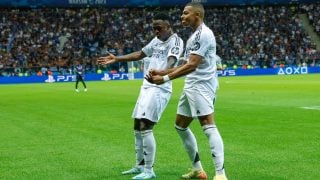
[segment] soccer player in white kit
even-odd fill
[[[189,2],[184,8],[181,18],[183,25],[191,27],[193,31],[193,33],[187,41],[185,53],[184,57],[187,62],[186,64],[168,70],[160,74],[158,70],[152,70],[146,78],[150,83],[161,84],[177,78],[186,75],[184,89],[180,98],[177,111],[175,127],[180,137],[192,163],[192,170],[181,177],[187,179],[207,179],[206,173],[203,169],[200,161],[196,139],[189,127],[188,127],[194,118],[198,118],[199,121],[204,133],[207,137],[209,142],[214,164],[216,174],[213,179],[216,180],[227,180],[224,169],[224,149],[223,142],[214,120],[214,104],[217,86],[218,86],[218,79],[216,75],[216,41],[213,32],[203,23],[204,13],[204,9],[201,3],[194,2]]]
[[[137,102],[132,115],[134,119],[134,129],[136,158],[136,165],[130,170],[122,172],[122,174],[138,174],[131,179],[151,179],[156,177],[153,168],[155,158],[156,146],[155,139],[153,133],[153,127],[159,120],[170,99],[172,91],[172,82],[169,81],[160,85],[153,84],[144,79]],[[157,13],[153,19],[153,28],[156,36],[141,50],[127,55],[117,57],[111,54],[105,57],[100,57],[97,62],[102,65],[116,62],[133,61],[140,60],[147,56],[150,61],[146,71],[153,69],[165,70],[169,68],[173,68],[183,51],[183,41],[178,35],[173,33],[169,21],[170,20],[169,16],[163,13]]]

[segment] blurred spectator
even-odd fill
[[[65,74],[71,73],[70,70],[76,59],[82,58],[88,72],[95,72],[100,68],[107,71],[114,70],[118,72],[122,66],[126,72],[131,71],[126,63],[121,63],[106,67],[96,67],[96,58],[108,52],[118,55],[131,53],[140,49],[153,35],[145,32],[152,32],[150,26],[155,9],[151,8],[61,8],[42,8],[38,9],[0,9],[0,64],[1,74],[8,76],[15,75],[15,68],[20,68],[23,74],[26,70],[31,74],[36,74],[41,67],[48,67],[54,69],[54,73]],[[320,23],[319,13],[320,9],[318,4],[300,6],[250,6],[228,7],[207,7],[205,12],[211,15],[206,17],[205,22],[215,33],[217,44],[217,52],[226,66],[231,67],[235,66],[240,67],[245,66],[253,67],[273,67],[280,64],[300,66],[304,63],[315,66],[320,65],[320,54],[311,42],[310,37],[306,34],[298,17],[298,12],[302,10],[306,12],[315,29],[319,35]],[[179,7],[170,8],[158,8],[157,11],[165,11],[172,19],[172,28],[186,41],[191,29],[181,28],[180,16],[182,12]],[[140,65],[135,65],[135,69],[141,70]]]
[[[320,34],[320,3],[315,4],[303,5],[302,5],[301,9],[307,13],[309,21],[310,21],[310,23],[314,28],[315,32],[317,32],[319,36]]]

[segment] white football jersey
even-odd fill
[[[150,59],[150,57],[147,57],[143,58],[142,62],[143,60],[143,68],[144,76],[148,73],[148,69],[150,62],[151,57]]]
[[[151,69],[163,70],[167,69],[167,65],[168,57],[172,56],[176,58],[177,60],[178,61],[183,51],[183,40],[176,34],[172,34],[166,41],[162,41],[160,40],[156,37],[151,40],[149,44],[142,48],[142,51],[149,57],[150,61],[146,74]],[[150,83],[146,80],[143,81],[143,86],[147,87],[156,86],[164,89],[171,92],[172,90],[172,83],[173,82],[169,81],[161,85],[152,84]]]
[[[186,48],[184,56],[185,60],[189,61],[190,54],[195,54],[201,56],[202,60],[196,69],[196,70],[186,76],[185,83],[185,88],[189,88],[198,87],[193,85],[200,83],[205,84],[205,86],[211,89],[215,92],[218,81],[216,77],[216,42],[215,37],[211,29],[209,29],[203,22],[187,41]]]

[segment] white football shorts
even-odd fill
[[[183,115],[184,116],[196,118],[200,116],[208,115],[214,112],[214,106],[215,94],[213,91],[206,89],[184,89],[178,103],[177,114]]]
[[[161,116],[167,105],[169,101],[171,96],[171,92],[165,90],[157,87],[141,87],[140,93],[136,104],[134,110],[132,114],[132,118],[139,119],[146,119],[150,120],[154,122],[158,122],[160,120]]]

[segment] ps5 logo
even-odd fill
[[[218,71],[217,72],[218,76],[235,76],[236,75],[236,71],[234,70],[220,70]]]

